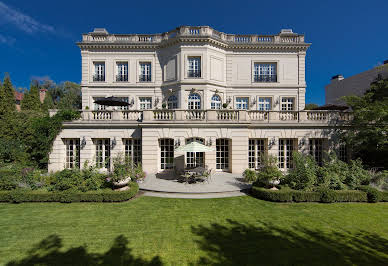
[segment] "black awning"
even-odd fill
[[[94,101],[94,103],[101,105],[110,106],[129,106],[129,103],[121,100],[121,99],[116,97],[110,96],[112,97],[108,97]]]

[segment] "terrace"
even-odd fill
[[[104,28],[97,28],[92,32],[83,35],[81,44],[90,43],[108,43],[115,44],[113,43],[121,44],[132,43],[153,44],[157,44],[171,40],[182,38],[210,38],[229,44],[306,44],[304,40],[304,35],[294,33],[289,29],[282,29],[280,33],[276,35],[240,34],[227,34],[216,30],[208,26],[182,26],[164,33],[156,34],[109,34]]]
[[[203,123],[213,122],[222,123],[264,123],[281,123],[304,124],[318,123],[323,125],[328,124],[345,123],[351,120],[352,116],[350,112],[342,111],[313,110],[295,111],[269,111],[220,109],[222,110],[183,110],[155,109],[153,110],[98,110],[94,111],[90,110],[82,110],[80,122],[112,121],[121,122],[129,122],[129,121],[141,123],[147,122],[164,123],[180,123],[178,122]]]

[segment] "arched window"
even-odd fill
[[[211,99],[211,109],[221,109],[221,97],[219,95],[215,94],[214,94]]]
[[[201,107],[201,96],[199,94],[195,93],[190,93],[189,97],[188,98],[188,109],[192,109],[190,110],[196,109],[200,109]]]
[[[167,101],[167,105],[168,109],[177,109],[178,107],[178,100],[176,96],[175,95],[171,95],[171,97],[170,95]]]

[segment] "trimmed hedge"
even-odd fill
[[[60,202],[64,203],[79,202],[119,202],[126,201],[130,199],[135,196],[138,192],[139,188],[137,183],[131,182],[130,185],[130,189],[125,191],[115,191],[106,189],[106,190],[97,191],[81,192],[75,191],[53,192],[37,191],[23,190],[19,189],[10,191],[0,191],[0,202],[10,202],[14,203],[29,202]]]
[[[251,191],[253,196],[260,199],[269,201],[280,202],[323,202],[327,203],[336,202],[368,202],[367,193],[362,191],[352,190],[322,190],[318,192],[311,192],[294,190],[290,189],[272,190],[267,189],[260,187],[253,186]]]

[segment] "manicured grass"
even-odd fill
[[[338,203],[334,204],[302,203],[294,204],[266,202],[247,196],[233,198],[192,200],[188,199],[173,199],[142,197],[123,203],[44,203],[0,204],[0,264],[6,264],[13,260],[13,265],[29,265],[41,263],[45,265],[80,265],[93,264],[118,265],[122,264],[145,265],[149,264],[182,265],[188,264],[249,265],[298,265],[302,264],[317,265],[345,265],[349,264],[368,265],[388,265],[388,203]]]

